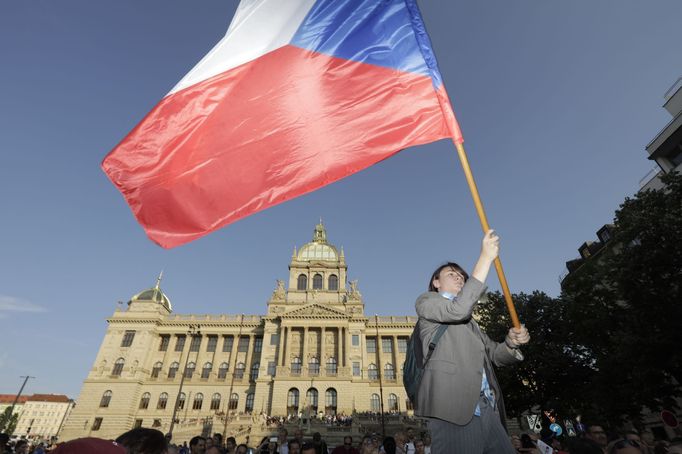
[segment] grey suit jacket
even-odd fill
[[[472,276],[464,285],[459,295],[452,301],[435,292],[427,292],[419,296],[416,302],[416,310],[419,317],[419,332],[425,358],[428,352],[428,345],[440,324],[449,324],[448,328],[440,339],[424,371],[415,402],[415,415],[437,418],[460,425],[465,425],[472,419],[480,394],[483,368],[485,368],[489,383],[500,411],[500,416],[504,419],[504,411],[501,393],[491,363],[497,366],[513,364],[524,359],[519,350],[511,352],[504,343],[494,342],[481,330],[471,316],[476,303],[486,290],[486,286]]]

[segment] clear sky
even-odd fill
[[[77,397],[117,303],[154,284],[159,271],[164,270],[163,288],[178,313],[263,314],[276,279],[285,279],[293,248],[311,240],[314,226],[322,216],[332,243],[345,249],[350,279],[358,279],[368,314],[412,314],[414,298],[425,289],[430,272],[445,259],[453,259],[470,269],[477,258],[482,233],[453,146],[446,141],[404,150],[393,158],[318,191],[254,215],[199,240],[171,251],[149,242],[120,195],[99,168],[100,161],[224,34],[237,4],[232,1],[118,0],[114,2],[32,0],[0,3],[0,342],[0,393],[16,393],[22,375],[34,375],[25,392],[52,392]],[[679,25],[682,9],[680,0],[578,0],[550,1],[532,0],[440,1],[420,1],[445,83],[462,126],[470,159],[492,227],[502,235],[502,258],[512,292],[540,290],[558,296],[558,278],[583,241],[596,240],[595,231],[610,220],[621,201],[638,190],[640,179],[653,167],[643,148],[671,118],[662,107],[664,93],[682,73]],[[492,289],[500,288],[494,275],[488,280]]]

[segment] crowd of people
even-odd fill
[[[343,442],[337,446],[329,446],[318,431],[306,438],[303,428],[296,428],[291,435],[286,428],[280,427],[276,435],[265,437],[256,444],[238,444],[234,437],[224,438],[219,432],[209,437],[195,436],[188,442],[175,444],[170,437],[155,429],[139,428],[124,433],[115,440],[106,440],[94,438],[83,438],[50,446],[40,443],[34,445],[23,439],[12,443],[6,434],[0,434],[0,454],[85,454],[90,453],[113,454],[432,454],[431,438],[428,432],[418,432],[410,427],[387,436],[369,432],[356,441],[348,434],[344,435]],[[655,442],[649,436],[642,437],[637,430],[629,430],[622,433],[606,431],[602,425],[592,424],[580,436],[560,438],[548,431],[539,435],[532,432],[511,436],[512,444],[517,454],[682,454],[682,438],[666,441]]]

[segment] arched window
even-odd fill
[[[335,415],[337,408],[337,391],[333,388],[327,388],[325,395],[325,413],[328,414]]]
[[[229,367],[228,363],[224,362],[220,365],[218,372],[218,379],[225,379],[229,369]]]
[[[254,363],[252,366],[251,371],[251,375],[250,379],[251,381],[255,381],[258,378],[260,365],[259,363]]]
[[[103,393],[103,394],[100,401],[100,405],[98,405],[102,408],[106,408],[109,406],[112,395],[112,390],[108,390]]]
[[[122,372],[125,362],[126,361],[122,358],[118,358],[115,362],[112,371],[112,375],[115,376],[120,376]]]
[[[314,388],[309,388],[306,394],[306,398],[309,409],[310,407],[311,414],[317,414],[318,408],[318,390]]]
[[[179,394],[176,405],[177,409],[181,409],[180,410],[184,409],[185,405],[186,398],[186,394],[183,392]]]
[[[300,375],[301,371],[301,361],[299,357],[295,357],[292,359],[291,366],[291,373],[295,375]]]
[[[245,408],[245,412],[247,413],[251,413],[253,412],[254,402],[254,397],[255,397],[254,393],[248,393],[246,396]]]
[[[390,393],[388,399],[388,410],[393,412],[397,412],[398,410],[398,398],[396,394]]]
[[[220,409],[221,395],[218,393],[214,393],[211,400],[210,409],[213,410],[218,410]]]
[[[370,401],[370,408],[372,412],[380,412],[381,408],[381,405],[380,398],[378,394],[372,394]]]
[[[377,368],[375,364],[369,364],[368,369],[368,376],[369,380],[378,380],[378,375]]]
[[[150,393],[146,392],[142,395],[139,406],[140,409],[147,409],[149,405],[149,402],[151,397]]]
[[[202,370],[201,378],[204,379],[208,379],[210,376],[212,369],[212,363],[210,362],[206,362],[203,367]]]
[[[151,378],[158,378],[161,371],[163,365],[162,362],[156,362],[153,367],[151,373]]]
[[[185,378],[187,378],[191,379],[193,375],[196,368],[196,363],[192,362],[190,362],[187,366],[185,370]]]
[[[315,274],[313,278],[313,289],[323,289],[323,279],[322,275],[318,273],[319,274]]]
[[[295,388],[291,388],[288,392],[287,405],[287,415],[298,415],[299,399],[299,390]]]
[[[329,276],[328,283],[328,289],[331,290],[338,290],[338,277],[333,274]]]
[[[336,358],[333,357],[329,357],[327,361],[326,367],[327,375],[330,376],[335,376],[337,373],[337,362]]]
[[[192,409],[196,410],[200,410],[202,408],[203,402],[203,394],[198,392],[195,396]]]
[[[231,410],[236,410],[238,406],[239,397],[237,393],[233,393],[230,397],[228,404],[228,408]]]
[[[239,362],[236,367],[235,369],[234,378],[238,380],[244,379],[243,378],[245,369],[245,365],[243,362]]]
[[[298,276],[297,283],[297,290],[306,290],[307,288],[307,277],[305,274],[301,274]]]
[[[394,367],[391,363],[387,363],[384,368],[384,377],[388,380],[395,380],[395,372]]]
[[[177,362],[173,362],[170,366],[168,374],[168,378],[170,379],[174,379],[176,376],[177,372],[179,368],[179,363]]]
[[[319,375],[319,370],[320,368],[319,361],[316,357],[312,357],[309,362],[309,375],[314,376]]]
[[[159,398],[157,404],[157,409],[165,409],[167,404],[168,396],[168,394],[164,392],[159,395]]]

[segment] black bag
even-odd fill
[[[414,404],[423,373],[425,367],[433,353],[440,338],[449,325],[444,324],[440,324],[429,345],[427,357],[423,358],[423,351],[421,341],[419,334],[419,320],[414,328],[413,332],[408,341],[407,345],[405,361],[403,369],[403,384],[410,401]]]

